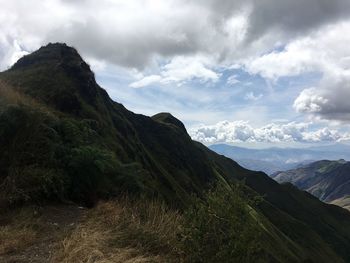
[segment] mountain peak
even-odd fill
[[[19,59],[12,67],[11,70],[23,69],[29,67],[46,64],[75,62],[76,64],[80,64],[84,63],[84,62],[78,52],[74,48],[69,46],[64,43],[50,43],[40,48],[36,51]]]
[[[153,118],[151,119],[165,123],[171,124],[176,126],[177,127],[186,132],[186,129],[183,123],[172,115],[172,114],[166,112],[162,112],[157,114],[151,117]]]
[[[50,43],[40,48],[36,51],[19,59],[12,67],[9,71],[24,70],[37,70],[41,73],[45,73],[50,75],[53,77],[59,72],[74,81],[78,81],[80,86],[95,86],[96,84],[94,74],[91,70],[89,65],[84,61],[75,48],[69,46],[64,43]]]
[[[65,112],[80,114],[83,101],[91,106],[96,107],[97,101],[97,97],[103,93],[103,97],[107,97],[104,90],[101,89],[96,82],[94,74],[91,70],[89,65],[84,61],[75,48],[69,46],[63,43],[51,43],[40,48],[36,51],[19,59],[8,71],[2,73],[9,84],[38,99],[48,104],[53,105],[58,109]]]

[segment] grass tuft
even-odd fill
[[[181,255],[178,249],[178,235],[181,219],[181,215],[175,211],[169,210],[162,204],[155,201],[146,202],[144,201],[133,201],[126,199],[117,201],[100,203],[95,209],[90,210],[85,221],[73,231],[71,235],[64,239],[59,249],[53,257],[53,262],[159,262],[181,262]]]
[[[1,218],[3,222],[0,222],[0,256],[22,250],[34,243],[37,237],[37,232],[35,228],[36,224],[36,219],[30,208],[26,208],[17,213],[15,217],[10,216],[6,218]]]

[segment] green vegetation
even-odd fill
[[[107,196],[124,192],[140,193],[143,186],[142,180],[136,177],[139,166],[135,164],[124,165],[119,162],[114,152],[99,143],[101,139],[94,120],[84,119],[80,120],[67,117],[56,117],[53,111],[43,111],[39,103],[34,104],[23,95],[9,96],[10,92],[3,85],[2,90],[3,100],[8,102],[0,105],[0,140],[2,152],[0,156],[1,171],[0,176],[0,203],[16,204],[27,202],[50,200],[64,200],[71,199],[91,205],[96,201],[98,196]]]
[[[183,243],[184,253],[187,257],[188,262],[266,262],[262,252],[262,229],[254,215],[252,207],[253,203],[249,204],[249,199],[244,199],[242,190],[238,186],[226,187],[220,185],[209,191],[204,197],[204,199],[196,198],[185,213],[184,218]]]

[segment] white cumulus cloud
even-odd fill
[[[145,77],[144,77],[139,80],[134,82],[130,84],[130,87],[137,88],[139,88],[151,85],[155,83],[157,83],[161,81],[162,79],[162,77],[158,75],[150,75]]]
[[[206,58],[192,57],[186,57],[180,56],[173,59],[167,64],[163,66],[163,70],[161,71],[159,75],[149,75],[144,77],[137,81],[130,84],[131,87],[139,88],[151,85],[156,83],[165,84],[174,83],[181,84],[190,80],[197,79],[202,82],[206,82],[210,81],[215,82],[220,78],[220,74],[210,69],[206,62],[205,63]]]
[[[223,121],[213,125],[203,125],[189,129],[189,133],[193,139],[207,144],[218,143],[256,142],[276,143],[281,142],[333,142],[345,140],[350,140],[350,133],[343,133],[326,127],[314,130],[310,128],[310,123],[301,123],[293,122],[281,124],[273,123],[261,127],[255,128],[245,121],[235,121],[231,122],[227,121]]]
[[[306,89],[301,92],[294,102],[294,107],[298,112],[310,114],[316,118],[346,122],[350,122],[350,105],[349,101],[350,93],[350,70],[349,73],[345,73],[325,76],[320,82],[319,87]]]

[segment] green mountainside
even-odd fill
[[[111,100],[106,92],[95,81],[94,74],[74,49],[63,44],[50,44],[22,58],[10,69],[0,74],[0,208],[39,202],[63,202],[72,201],[93,207],[98,200],[125,194],[161,199],[171,206],[182,209],[191,202],[193,194],[201,195],[217,182],[229,185],[245,182],[245,191],[250,195],[261,195],[263,199],[258,206],[251,206],[251,213],[264,233],[262,245],[268,256],[267,262],[350,262],[350,212],[336,206],[323,203],[310,194],[299,190],[291,184],[281,185],[263,173],[246,170],[230,159],[215,153],[199,143],[191,140],[183,124],[169,113],[162,113],[149,117],[130,112],[122,105]]]

